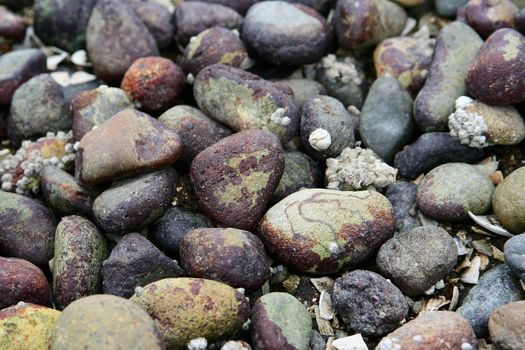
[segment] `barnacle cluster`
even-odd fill
[[[345,85],[352,82],[356,85],[360,85],[363,81],[363,77],[356,67],[355,62],[353,58],[349,56],[343,58],[339,60],[334,54],[329,54],[321,59],[320,63],[318,65],[318,69],[324,70],[325,77],[335,84],[343,84]]]
[[[43,168],[47,165],[53,165],[63,169],[71,166],[75,159],[75,148],[73,142],[72,131],[66,132],[60,131],[56,133],[49,132],[46,136],[34,141],[23,141],[21,146],[14,155],[7,156],[0,164],[0,176],[1,190],[26,195],[35,194],[39,192],[40,188],[40,174]]]
[[[458,138],[462,144],[465,144],[471,147],[481,148],[489,145],[486,135],[488,128],[483,117],[474,111],[467,109],[472,105],[474,100],[466,96],[461,96],[456,101],[456,111],[449,116],[449,126],[451,135]]]

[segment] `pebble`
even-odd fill
[[[158,56],[159,52],[155,39],[130,6],[123,0],[99,0],[96,4],[90,17],[86,31],[87,50],[95,72],[98,77],[112,84],[118,84],[127,70],[137,58],[151,56]]]
[[[465,82],[468,91],[472,96],[481,101],[490,104],[504,105],[509,104],[515,104],[525,101],[525,37],[514,29],[507,28],[495,31],[485,42],[481,48],[468,72]]]
[[[525,348],[525,301],[517,301],[499,307],[491,314],[488,325],[490,335],[493,345],[500,349],[517,350]]]
[[[242,288],[248,291],[254,291],[261,287],[270,277],[270,265],[264,249],[264,245],[259,238],[250,232],[231,228],[204,228],[191,231],[182,238],[180,245],[181,264],[190,276],[209,279],[225,283],[235,288]]]
[[[110,294],[126,298],[133,296],[136,287],[142,287],[150,283],[166,278],[176,277],[185,275],[185,273],[181,268],[176,261],[169,258],[153,245],[148,239],[137,233],[131,233],[124,236],[112,250],[107,260],[103,261],[102,273],[103,281],[102,286],[104,294]]]
[[[355,270],[336,279],[331,295],[332,302],[336,310],[338,315],[342,317],[343,321],[356,332],[368,336],[380,336],[397,328],[402,320],[408,315],[409,307],[402,292],[390,282],[378,274],[370,271],[362,270]]]
[[[498,307],[525,298],[525,294],[521,288],[518,278],[514,276],[509,268],[506,264],[502,264],[484,273],[480,278],[477,285],[471,289],[457,310],[457,312],[469,321],[478,337],[483,337],[487,335],[487,326],[489,318],[493,311]]]
[[[135,294],[130,300],[155,317],[155,321],[158,325],[169,349],[186,349],[186,344],[191,340],[201,336],[210,342],[231,339],[242,332],[244,326],[248,320],[250,309],[249,303],[242,293],[227,285],[219,282],[198,278],[168,278],[149,284],[142,288],[137,290]]]
[[[321,160],[336,157],[347,147],[353,147],[354,143],[354,126],[350,114],[342,103],[334,97],[317,95],[310,97],[304,105],[302,109],[300,128],[302,144],[306,152],[313,158]]]
[[[183,146],[182,153],[177,163],[188,168],[193,159],[202,151],[208,147],[226,137],[231,135],[232,131],[223,125],[209,118],[197,108],[185,105],[178,105],[163,113],[158,119],[164,126],[178,134],[182,142]]]
[[[424,312],[414,319],[383,338],[376,348],[376,350],[384,350],[401,349],[406,350],[429,349],[435,350],[442,349],[459,349],[463,350],[472,349],[477,349],[478,343],[476,336],[473,331],[467,320],[456,313],[449,311],[437,311],[433,312]]]
[[[269,252],[286,266],[298,271],[317,273],[332,273],[350,265],[354,265],[364,261],[374,253],[382,243],[392,236],[395,225],[392,207],[389,201],[382,195],[377,192],[365,191],[354,192],[319,189],[305,189],[294,193],[272,207],[266,212],[259,225],[259,234]]]
[[[232,8],[241,14],[245,14],[250,7],[254,4],[260,0],[201,0],[201,2],[219,4]],[[196,1],[194,0],[187,0],[190,1]]]
[[[162,112],[175,105],[181,97],[186,81],[184,73],[181,68],[168,59],[161,57],[146,57],[135,60],[125,74],[121,84],[121,89],[128,93],[136,103],[138,103],[141,109],[149,113],[157,113]]]
[[[4,7],[0,7],[0,38],[2,38],[16,42],[20,42],[24,40],[26,33],[27,26],[23,18],[11,12]]]
[[[172,16],[167,6],[158,1],[152,0],[127,0],[127,2],[145,25],[154,38],[159,49],[166,49],[171,45],[173,38],[174,30],[174,26],[172,22]]]
[[[201,70],[194,82],[194,97],[201,111],[211,118],[224,124],[235,131],[255,128],[268,130],[277,135],[283,144],[291,140],[296,134],[300,120],[300,111],[294,102],[291,93],[285,92],[272,82],[263,79],[256,75],[226,65],[214,64]]]
[[[525,234],[520,234],[511,238],[505,242],[504,249],[505,257],[505,261],[513,273],[523,281],[525,282]]]
[[[255,53],[257,57],[266,62],[277,65],[297,65],[315,63],[325,55],[329,47],[331,36],[330,29],[324,17],[310,8],[301,4],[291,4],[284,1],[263,1],[252,6],[247,13],[243,23],[241,33],[243,41]]]
[[[93,185],[138,173],[146,169],[150,171],[170,165],[176,161],[181,155],[183,146],[179,136],[174,132],[165,127],[157,120],[148,115],[132,109],[125,109],[115,115],[86,134],[80,141],[75,162],[75,180],[81,184]]]
[[[284,154],[280,143],[276,136],[268,131],[254,129],[240,132],[223,139],[207,148],[196,156],[191,165],[190,174],[196,197],[203,212],[210,218],[223,226],[249,230],[255,227],[264,213],[273,193],[278,185],[284,169]]]
[[[104,85],[91,90],[79,92],[74,98],[71,103],[71,110],[73,117],[73,133],[75,141],[80,141],[84,135],[91,131],[94,127],[99,125],[106,121],[119,112],[127,108],[133,108],[133,104],[126,92],[118,88],[110,87]]]
[[[106,233],[124,234],[141,228],[158,219],[170,205],[175,195],[175,186],[177,179],[177,172],[171,168],[167,168],[160,170],[117,182],[103,192],[94,200],[92,210],[96,222]]]
[[[522,190],[525,183],[525,168],[520,168],[514,171],[501,182],[495,190],[492,199],[492,204],[496,217],[503,227],[514,233],[522,233],[525,229],[525,195]]]
[[[515,17],[520,9],[510,0],[503,0],[496,2],[492,2],[488,0],[474,0],[467,3],[464,10],[467,23],[481,35],[485,39],[491,35],[495,31],[502,28],[510,28],[514,27]]]
[[[390,279],[405,293],[412,296],[422,295],[426,291],[450,273],[457,262],[458,252],[456,245],[453,239],[444,229],[431,226],[425,226],[394,234],[393,238],[384,243],[379,250],[376,261],[378,267],[382,274]]]
[[[70,304],[61,314],[51,335],[51,349],[59,350],[106,349],[113,349],[117,346],[123,349],[142,349],[161,350],[166,348],[157,324],[143,309],[131,301],[111,295],[94,295],[77,300]]]
[[[25,260],[16,258],[6,258],[0,257],[0,310],[21,302],[31,303],[46,306],[50,305],[51,297],[50,287],[44,274],[37,266]],[[0,312],[0,320],[3,319]],[[0,345],[3,343],[0,339]]]
[[[16,305],[0,311],[0,328],[3,332],[0,335],[0,348],[5,349],[50,349],[50,335],[61,313],[53,309],[28,303],[20,303]]]
[[[425,84],[417,96],[414,103],[414,117],[419,127],[425,132],[446,130],[449,115],[453,113],[456,99],[466,93],[465,79],[469,69],[483,43],[478,34],[466,24],[461,22],[454,22],[444,27],[437,38],[432,61]]]
[[[466,163],[447,163],[435,168],[425,175],[418,188],[417,202],[420,210],[429,217],[438,221],[455,222],[467,219],[469,211],[477,215],[485,214],[490,210],[492,197],[494,186],[489,177],[474,166]]]
[[[293,78],[291,79],[286,79],[280,80],[275,82],[276,84],[283,85],[289,88],[293,91],[294,102],[295,102],[297,106],[302,108],[305,103],[312,97],[318,95],[327,95],[326,88],[322,84],[314,80],[302,78]]]
[[[396,224],[396,231],[403,232],[423,225],[417,215],[417,205],[416,201],[417,193],[417,185],[404,181],[397,181],[388,186],[385,195],[392,204],[394,212]]]
[[[63,309],[72,302],[85,296],[101,293],[102,273],[102,264],[109,254],[108,244],[105,238],[95,225],[88,220],[80,216],[67,216],[62,219],[56,228],[54,247],[54,257],[50,264],[53,276],[53,290],[54,302],[59,309]]]
[[[469,0],[436,0],[435,3],[436,11],[438,15],[446,18],[450,18],[455,17],[459,10],[467,4]]]
[[[412,139],[415,133],[415,125],[412,115],[413,101],[409,94],[399,83],[394,77],[388,75],[380,77],[373,83],[369,91],[366,99],[361,111],[360,119],[359,132],[364,145],[368,148],[372,150],[387,163],[391,163],[395,154]]]
[[[212,222],[204,215],[190,211],[186,209],[177,207],[170,207],[165,213],[164,215],[151,225],[149,236],[156,246],[157,246],[171,256],[178,256],[180,243],[184,236],[194,229],[203,228],[210,228],[214,226]]]
[[[307,350],[308,348],[312,330],[312,322],[310,316],[301,302],[291,295],[286,293],[274,292],[265,295],[258,299],[251,310],[252,326],[251,336],[253,344],[257,349],[274,350],[286,349],[295,350]]]
[[[55,219],[53,214],[47,207],[32,199],[21,195],[0,191],[0,255],[7,257],[15,257],[24,259],[36,265],[41,266],[46,265],[53,255],[53,246],[55,227]]]
[[[432,132],[425,133],[419,137],[415,143],[410,145],[401,151],[397,153],[394,159],[394,166],[399,170],[399,174],[408,180],[412,180],[424,173],[442,164],[453,162],[475,163],[482,160],[485,153],[482,149],[472,148],[463,144],[455,137],[446,132]]]

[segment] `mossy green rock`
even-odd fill
[[[491,208],[491,200],[494,187],[489,177],[472,165],[464,163],[447,163],[436,168],[429,172],[423,179],[418,187],[417,202],[420,210],[426,215],[436,220],[441,221],[457,222],[468,218],[468,211],[478,215],[486,213]]]
[[[265,295],[258,299],[252,310],[252,338],[253,344],[257,350],[279,350],[283,349],[292,350],[307,350],[312,332],[312,323],[311,318],[305,307],[300,301],[290,294],[278,292],[274,292]]]
[[[46,350],[50,348],[50,335],[60,315],[60,311],[45,307],[27,303],[20,303],[16,305],[0,311],[0,349],[17,350]]]
[[[260,236],[268,250],[287,266],[295,270],[316,273],[332,273],[350,265],[358,264],[374,253],[376,249],[394,233],[395,223],[392,206],[387,198],[377,192],[368,191],[350,192],[322,189],[304,189],[289,196],[269,209],[262,219],[259,225]]]
[[[69,305],[62,313],[51,336],[51,350],[97,350],[101,349],[112,350],[124,350],[128,349],[147,350],[162,350],[166,348],[156,324],[147,313],[135,304],[126,299],[110,295],[92,295],[78,300]]]
[[[55,302],[59,308],[63,308],[72,302],[84,296],[100,293],[102,281],[102,264],[109,254],[107,241],[97,227],[88,220],[79,216],[69,216],[63,218],[57,227],[55,238],[55,252],[54,257],[50,264],[53,275],[53,291]]]
[[[185,349],[188,342],[196,337],[204,337],[210,342],[228,339],[241,333],[249,315],[249,304],[247,300],[240,292],[225,284],[215,281],[198,278],[174,278],[164,279],[150,284],[139,290],[130,300],[141,306],[145,310],[155,319],[167,344],[169,349]]]
[[[504,227],[514,233],[522,233],[525,229],[525,168],[519,168],[509,175],[496,189],[492,198],[492,203],[495,214],[497,218]]]

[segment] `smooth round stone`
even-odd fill
[[[128,4],[132,7],[134,11],[139,17],[152,35],[157,43],[158,49],[167,49],[171,44],[173,39],[174,27],[172,20],[172,14],[164,3],[153,0],[127,0]]]
[[[458,253],[456,245],[452,237],[443,229],[437,227],[425,226],[394,234],[395,236],[382,245],[377,256],[376,262],[382,274],[389,277],[404,293],[411,295],[420,295],[432,287],[435,283],[444,278],[451,272],[457,261]]]
[[[307,350],[312,330],[312,321],[303,304],[293,296],[287,293],[275,292],[264,295],[257,300],[251,311],[252,331],[251,335],[253,344],[257,349],[274,350],[284,349],[295,350]]]
[[[486,38],[495,31],[502,28],[513,28],[515,23],[515,18],[519,10],[518,6],[510,0],[502,0],[497,2],[493,2],[488,0],[474,0],[467,3],[464,10],[467,23],[473,28],[484,38]]]
[[[492,343],[497,349],[516,350],[525,348],[525,301],[517,301],[499,307],[490,315],[488,327]]]
[[[517,276],[523,281],[525,282],[525,234],[521,234],[513,237],[506,241],[504,246],[505,260],[512,272]]]
[[[118,182],[108,189],[95,199],[93,206],[93,215],[98,225],[106,232],[111,233],[122,234],[139,229],[158,219],[170,205],[175,194],[175,187],[177,176],[175,170],[169,168],[161,170]]]
[[[165,349],[165,345],[156,323],[141,307],[126,299],[110,295],[94,295],[77,300],[70,304],[61,314],[51,335],[51,349],[56,350],[114,349],[143,349],[160,350]]]
[[[478,342],[472,328],[466,319],[454,312],[448,311],[436,311],[434,312],[425,312],[411,321],[405,324],[387,336],[383,338],[376,348],[376,350],[383,350],[400,349],[407,350],[430,349],[434,350],[443,349],[459,349],[463,350],[470,349],[477,349]]]
[[[232,8],[241,14],[245,14],[248,9],[255,3],[259,1],[260,0],[201,0],[201,2],[211,3],[215,4],[219,4]],[[194,0],[187,0],[190,1],[196,1]]]
[[[212,342],[233,338],[241,333],[245,324],[248,320],[250,309],[248,301],[240,292],[225,284],[215,281],[197,278],[171,278],[161,280],[150,284],[139,290],[130,300],[155,317],[155,321],[158,325],[169,349],[179,350],[186,349],[186,345],[189,341],[198,337],[203,337]]]
[[[123,237],[113,249],[108,259],[103,262],[102,272],[103,280],[102,288],[105,294],[111,294],[127,298],[132,296],[136,287],[141,286],[166,278],[181,276],[185,274],[176,261],[169,258],[165,255],[144,237],[137,233],[132,233]]]
[[[519,168],[506,177],[498,186],[495,190],[492,199],[492,204],[496,217],[504,227],[514,233],[520,233],[525,231],[525,193],[523,189],[525,185],[525,168]]]
[[[210,279],[223,282],[235,288],[243,288],[249,291],[255,290],[262,286],[268,279],[270,275],[270,265],[264,249],[264,245],[259,238],[250,232],[231,228],[207,228],[193,230],[183,237],[180,247],[181,264],[190,276]]]
[[[55,303],[61,310],[72,302],[85,296],[101,293],[102,275],[102,263],[108,257],[109,251],[108,244],[104,236],[95,225],[88,220],[80,216],[70,216],[62,218],[58,225],[55,236],[55,242],[54,257],[50,264],[53,276],[53,291]]]
[[[20,303],[16,305],[0,311],[0,329],[2,329],[0,336],[0,348],[5,349],[50,349],[50,336],[61,313],[53,309],[27,303]]]
[[[194,229],[203,228],[210,228],[214,226],[212,222],[204,215],[190,211],[184,208],[172,207],[166,211],[164,215],[151,225],[150,229],[149,236],[156,246],[157,246],[171,256],[178,256],[180,243],[184,236]]]
[[[439,221],[455,222],[468,219],[468,212],[478,215],[484,214],[490,210],[492,195],[494,187],[489,177],[483,173],[475,166],[463,163],[447,163],[432,170],[425,176],[419,185],[417,197],[417,203],[421,211],[429,217]]]
[[[20,42],[24,40],[27,27],[25,20],[21,17],[13,13],[6,8],[2,6],[0,9],[0,38],[3,38],[8,48],[11,43]]]
[[[386,196],[392,204],[396,222],[396,230],[402,232],[421,226],[421,223],[416,211],[417,206],[416,202],[417,192],[417,185],[404,181],[397,181],[387,187]]]
[[[329,47],[331,36],[328,24],[322,16],[312,9],[300,4],[292,4],[282,1],[263,1],[252,6],[246,15],[242,28],[242,37],[247,46],[253,50],[259,58],[267,62],[278,65],[296,65],[314,63],[323,57]]]
[[[259,234],[267,249],[285,265],[295,270],[316,273],[332,273],[350,265],[355,265],[365,260],[375,252],[377,248],[393,234],[395,225],[392,207],[389,201],[382,195],[377,192],[363,191],[354,192],[319,189],[304,189],[290,195],[269,209],[259,223]]]
[[[518,278],[514,276],[509,268],[506,264],[502,264],[482,274],[477,285],[471,289],[459,308],[456,311],[469,321],[478,337],[483,337],[487,335],[487,326],[490,315],[497,307],[525,298],[525,294],[520,285]]]
[[[436,11],[439,15],[447,18],[451,18],[456,16],[459,9],[464,6],[468,3],[468,0],[435,0]]]
[[[16,257],[21,258],[40,266],[46,265],[53,255],[53,247],[55,227],[56,227],[54,215],[47,207],[32,199],[21,195],[0,191],[0,255],[7,257]]]
[[[302,107],[312,96],[319,95],[327,95],[326,88],[322,84],[314,80],[308,79],[296,78],[289,79],[279,80],[274,83],[281,85],[289,87],[293,91],[294,101],[298,107]]]
[[[330,294],[334,306],[338,314],[342,317],[344,322],[348,325],[356,332],[368,336],[380,336],[397,328],[402,320],[408,315],[409,307],[402,292],[395,286],[380,275],[371,271],[359,270],[355,270],[336,279],[333,289]]]
[[[51,299],[51,295],[48,281],[43,273],[39,268],[28,261],[16,258],[6,258],[0,257],[0,310],[21,302],[26,302],[46,306],[50,304]]]

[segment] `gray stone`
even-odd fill
[[[518,235],[511,238],[506,242],[504,246],[505,260],[512,272],[523,281],[525,282],[525,233]]]
[[[459,8],[467,4],[469,0],[437,0],[435,1],[436,9],[438,14],[444,17],[450,18],[455,17]]]
[[[386,196],[392,204],[396,222],[396,230],[401,232],[421,226],[421,223],[417,213],[416,194],[417,196],[417,185],[404,181],[397,181],[387,187]]]

